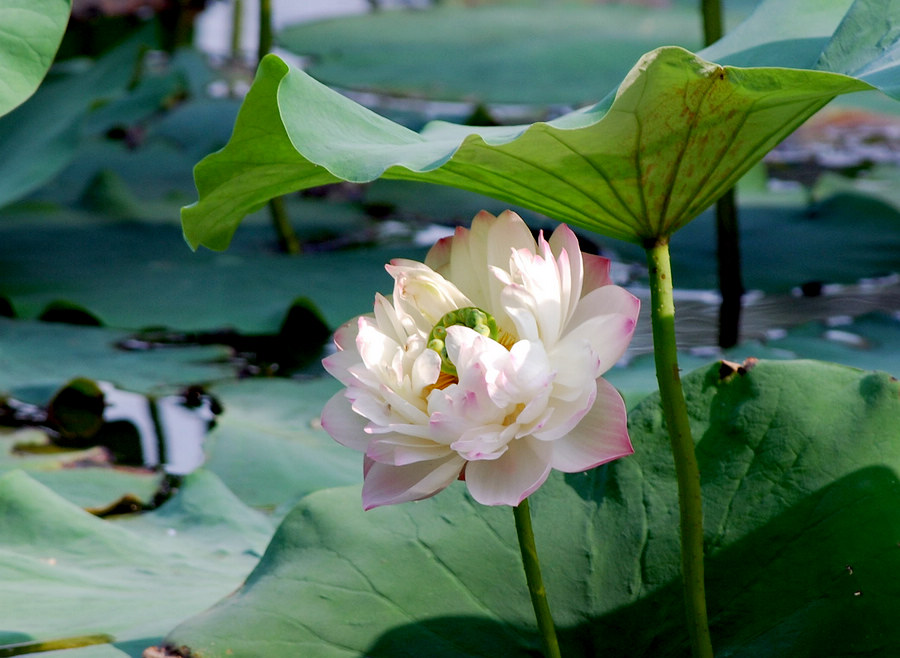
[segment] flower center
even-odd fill
[[[457,370],[454,364],[450,361],[446,348],[447,328],[451,326],[465,326],[488,338],[497,341],[501,335],[494,318],[486,312],[476,307],[466,307],[446,313],[432,329],[426,343],[427,347],[437,352],[441,357],[441,373],[455,379],[457,375]]]

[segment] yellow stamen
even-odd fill
[[[439,376],[436,382],[428,388],[428,393],[430,390],[437,389],[442,390],[459,381],[458,377],[442,371]]]
[[[513,335],[507,332],[503,328],[499,329],[499,334],[496,340],[504,347],[509,351],[517,341],[518,339]]]

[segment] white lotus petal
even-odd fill
[[[350,401],[346,398],[345,391],[341,391],[336,394],[325,404],[321,416],[322,426],[338,443],[358,451],[364,452],[367,448],[370,438],[365,432],[366,419],[362,417],[351,409]]]
[[[472,302],[453,284],[423,264],[403,259],[395,259],[386,268],[395,280],[393,299],[410,317],[418,317],[422,319],[420,327],[427,332],[447,313],[462,307],[472,306]]]
[[[339,351],[324,360],[325,368],[347,386],[346,392],[331,399],[323,412],[323,425],[338,441],[364,453],[363,505],[368,508],[429,497],[449,484],[464,470],[468,488],[481,503],[516,505],[543,483],[552,467],[567,471],[581,470],[631,452],[621,397],[598,375],[621,357],[632,335],[640,304],[631,294],[609,283],[609,261],[580,253],[576,235],[562,225],[546,241],[541,233],[536,241],[522,219],[508,211],[497,217],[480,212],[469,230],[459,228],[452,238],[441,240],[422,263],[397,259],[386,267],[395,280],[393,297],[376,296],[374,313],[339,329],[335,338]],[[501,331],[495,340],[463,325],[446,327],[446,357],[456,369],[448,371],[439,354],[425,346],[436,322],[446,322],[448,312],[475,305],[494,317]]]
[[[402,320],[396,309],[388,299],[379,293],[376,295],[374,309],[375,323],[381,331],[392,338],[397,342],[401,344],[406,342],[409,334],[408,327],[404,327]]]
[[[597,383],[597,398],[590,411],[574,429],[558,440],[551,443],[553,453],[551,463],[552,467],[563,472],[580,472],[633,453],[633,449],[627,431],[627,417],[625,405],[620,394],[613,386],[601,378]]]
[[[338,350],[321,361],[326,371],[346,386],[349,386],[357,380],[350,372],[351,367],[360,362],[360,355],[354,350]]]
[[[616,314],[606,316],[594,317],[568,332],[551,352],[551,358],[556,359],[562,352],[583,352],[588,348],[592,356],[591,366],[595,368],[595,376],[601,375],[614,365],[624,354],[632,338],[636,324],[635,320],[623,315]]]
[[[543,442],[554,441],[562,438],[576,427],[590,410],[596,396],[596,389],[592,386],[588,389],[584,389],[580,395],[574,399],[569,401],[554,399],[549,415],[543,423],[535,427],[532,432],[535,437]]]
[[[568,226],[561,224],[552,232],[549,243],[553,254],[556,258],[558,267],[560,271],[560,279],[565,285],[564,292],[565,298],[561,300],[561,306],[564,310],[565,318],[571,317],[582,294],[582,288],[584,276],[584,265],[577,237]]]
[[[453,454],[441,460],[421,462],[400,466],[394,466],[370,461],[365,471],[362,497],[364,509],[369,510],[379,506],[424,499],[436,494],[457,479],[465,462],[461,457]]]
[[[441,360],[440,356],[433,350],[425,349],[415,358],[410,372],[412,392],[417,395],[423,400],[425,400],[424,389],[435,384],[440,374]]]
[[[473,498],[480,503],[487,505],[505,505],[516,506],[538,488],[546,479],[551,469],[549,462],[552,452],[551,445],[525,438],[511,442],[508,450],[498,459],[487,461],[471,461],[466,464],[466,483]]]
[[[453,453],[449,446],[436,443],[427,438],[404,435],[397,432],[392,432],[388,435],[375,437],[370,441],[366,450],[366,455],[372,460],[380,463],[398,466],[424,461],[432,461],[445,458]]]

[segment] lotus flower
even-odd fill
[[[576,236],[564,224],[536,241],[520,216],[508,210],[497,217],[484,211],[475,217],[470,230],[461,228],[432,247],[423,263],[398,258],[385,267],[395,281],[392,298],[376,295],[374,311],[342,326],[335,334],[336,352],[324,360],[325,369],[346,386],[326,404],[321,424],[337,442],[364,453],[364,509],[430,497],[461,478],[474,499],[485,505],[517,505],[543,484],[552,469],[577,473],[632,453],[622,396],[600,376],[620,359],[632,337],[640,302],[626,290],[610,283],[608,259],[580,252]]]

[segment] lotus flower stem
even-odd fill
[[[528,500],[526,497],[519,505],[513,507],[517,534],[529,591],[538,626],[542,639],[546,658],[560,658],[560,651],[555,628],[545,590],[535,543]]]
[[[651,293],[651,315],[656,371],[666,425],[668,429],[675,465],[679,496],[683,583],[687,620],[694,658],[711,658],[713,653],[708,625],[705,597],[702,506],[699,470],[677,361],[674,316],[674,300],[668,237],[646,246]]]

